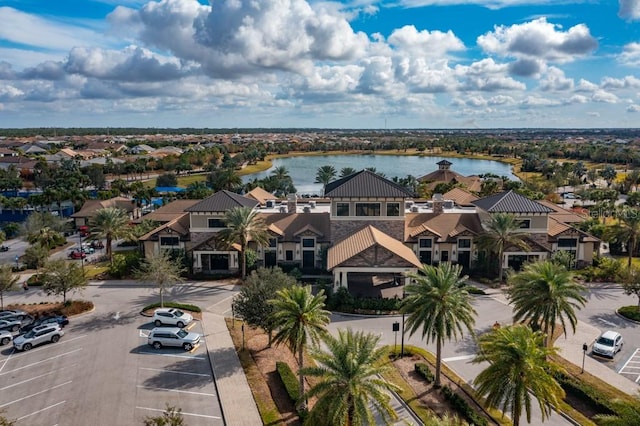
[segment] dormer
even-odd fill
[[[547,233],[549,213],[554,211],[550,208],[511,190],[489,196],[472,202],[478,208],[478,212],[483,222],[489,219],[489,216],[496,213],[509,213],[515,215],[520,222],[522,232],[531,233]]]

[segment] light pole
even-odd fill
[[[582,365],[581,374],[584,373],[584,369],[586,354],[588,347],[587,343],[584,343],[582,347],[583,351],[583,356]]]
[[[392,330],[394,333],[394,354],[396,353],[397,349],[397,332],[398,332],[400,328],[400,325],[397,321],[392,324]]]
[[[404,355],[404,349],[405,329],[405,314],[403,310],[402,314],[401,343],[401,359]],[[406,294],[404,288],[404,284],[403,289],[402,298],[404,302],[405,296]]]
[[[84,249],[82,243],[82,231],[79,231],[79,236],[80,246],[79,251],[80,255],[79,256],[81,264],[82,272],[83,277],[85,277],[85,271],[84,258],[85,254]]]

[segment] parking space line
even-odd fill
[[[0,388],[0,392],[1,391],[23,384],[54,373],[58,372],[65,369],[72,368],[78,364],[70,364],[70,365],[62,367],[54,371],[50,371],[50,372],[39,375],[32,378],[17,382],[7,386]]]
[[[45,389],[33,394],[29,395],[26,396],[4,404],[0,405],[0,408],[3,408],[7,406],[24,400],[44,393],[55,389],[69,384],[73,382],[71,381],[67,381],[67,382]]]
[[[181,414],[184,415],[188,416],[199,417],[215,419],[220,419],[222,418],[218,416],[206,415],[191,413],[189,413],[181,411]],[[162,412],[166,411],[163,409],[158,409],[146,407],[136,406],[137,409],[147,410],[151,411]]]
[[[4,373],[0,373],[0,376],[4,375],[27,368],[29,368],[33,366],[59,358],[73,353],[83,350],[83,348],[79,348],[72,351],[57,355],[40,361],[36,362],[20,367],[16,368]]]
[[[139,351],[135,353],[141,354],[154,355],[158,356],[175,357],[180,358],[197,359],[202,360],[206,358],[199,356],[177,355],[171,354],[166,354],[147,351]]]
[[[63,404],[67,401],[61,401],[61,402],[54,404],[44,408],[31,413],[18,418],[17,417],[17,421],[19,421],[31,416],[42,412],[55,407],[59,405]]]
[[[164,391],[168,392],[183,393],[196,395],[209,396],[216,396],[216,394],[199,392],[182,390],[163,388],[150,387],[139,385],[136,387],[138,388],[150,390]]]
[[[211,375],[209,374],[193,373],[189,372],[185,372],[170,370],[163,369],[151,368],[140,367],[139,369],[143,370],[156,371],[161,372],[178,374],[187,375],[198,376],[207,377],[211,377]]]
[[[618,372],[620,374],[627,366],[633,359],[636,355],[640,349],[636,349],[634,352],[620,369]]]

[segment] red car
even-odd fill
[[[86,258],[86,253],[83,251],[76,250],[72,250],[71,252],[70,250],[68,257],[71,259],[82,259]]]

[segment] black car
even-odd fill
[[[56,323],[62,328],[67,325],[69,321],[67,317],[62,315],[46,315],[48,316],[41,317],[37,319],[31,323],[25,326],[20,329],[20,334],[25,333],[40,325],[44,325],[52,323]]]
[[[0,252],[5,252],[9,250],[9,247],[4,245],[1,245],[0,248]]]

